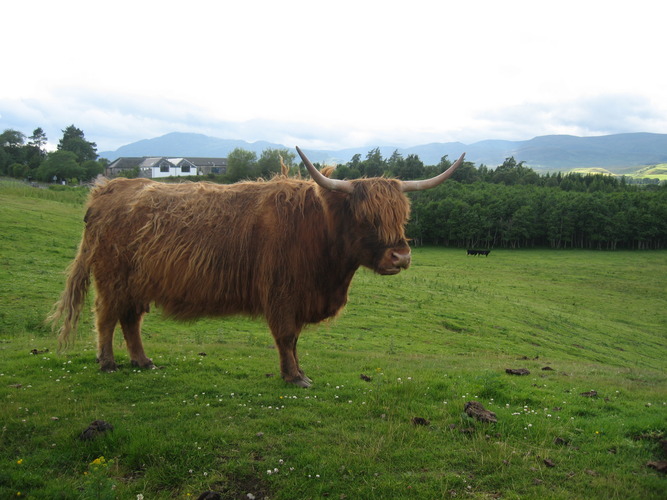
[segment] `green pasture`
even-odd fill
[[[581,167],[579,168],[575,168],[571,169],[568,173],[582,174],[582,175],[591,174],[616,175],[614,173],[604,168],[596,167]]]
[[[639,168],[640,167],[622,169],[611,171],[605,168],[597,167],[588,167],[574,168],[569,171],[569,173],[575,173],[584,175],[588,174],[617,175],[625,175],[637,179],[657,179],[661,181],[667,181],[667,164],[663,163]]]
[[[634,174],[634,177],[641,178],[645,178],[658,179],[662,181],[667,181],[667,164],[665,163],[646,167],[641,169]]]
[[[493,250],[489,256],[468,257],[464,249],[414,248],[413,267],[394,277],[383,277],[361,270],[353,281],[348,306],[337,319],[306,329],[299,342],[301,366],[315,382],[310,390],[286,385],[279,377],[278,356],[265,323],[244,318],[210,319],[178,324],[151,312],[144,323],[144,344],[160,369],[142,371],[131,367],[119,334],[115,344],[119,371],[101,374],[96,365],[91,313],[84,315],[76,344],[64,353],[57,353],[57,340],[43,321],[62,289],[65,269],[74,255],[82,229],[84,190],[46,190],[0,182],[0,498],[70,499],[91,498],[145,499],[198,498],[204,491],[217,491],[221,498],[330,499],[553,498],[666,499],[667,478],[650,465],[666,460],[664,445],[667,417],[667,252],[616,251]],[[467,401],[478,401],[497,415],[497,423],[482,423],[463,413]],[[94,420],[104,420],[114,427],[89,441],[78,437]],[[529,376],[508,375],[505,369],[529,369]]]

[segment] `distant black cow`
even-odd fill
[[[467,255],[471,255],[475,256],[480,255],[488,256],[491,250],[480,250],[468,249],[467,251]]]

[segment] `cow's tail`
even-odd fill
[[[47,322],[51,324],[55,331],[59,326],[58,333],[59,346],[62,350],[72,342],[90,284],[90,250],[85,233],[83,237],[76,256],[67,271],[66,285],[58,302],[54,304],[52,311],[47,318]]]

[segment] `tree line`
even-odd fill
[[[412,202],[412,216],[407,232],[416,243],[475,248],[526,248],[535,247],[613,249],[667,249],[667,184],[636,185],[626,178],[600,174],[560,173],[540,174],[511,157],[495,168],[464,162],[449,180],[435,189],[410,194]],[[14,130],[5,130],[0,136],[0,174],[49,182],[67,180],[89,180],[103,172],[106,160],[97,161],[96,144],[86,140],[82,131],[72,125],[64,130],[56,152],[45,153],[46,138],[41,128],[37,128],[29,138]],[[424,165],[417,155],[402,156],[397,150],[388,158],[383,158],[379,148],[374,148],[363,158],[358,154],[334,170],[332,176],[341,180],[384,175],[409,180],[434,176],[451,166],[451,161],[445,155],[437,165]],[[294,162],[295,155],[287,149],[269,149],[260,154],[238,148],[228,154],[228,168],[226,174],[206,176],[210,181],[230,183],[245,179],[268,178],[288,168],[290,175],[308,176],[303,164]]]
[[[479,181],[467,184],[455,181],[448,181],[436,189],[412,194],[412,218],[407,232],[419,243],[472,248],[527,248],[536,247],[606,249],[659,249],[667,247],[667,187],[663,186],[656,189],[566,190],[559,186],[497,184]]]
[[[96,143],[86,140],[83,131],[72,125],[64,130],[56,151],[47,152],[45,148],[48,138],[41,127],[36,128],[28,138],[22,132],[12,129],[5,129],[0,135],[0,175],[45,182],[70,183],[76,183],[89,180],[104,172],[106,160],[98,160]]]

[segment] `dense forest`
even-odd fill
[[[557,248],[620,249],[667,249],[667,184],[652,181],[643,185],[631,183],[628,178],[596,174],[560,173],[541,175],[511,157],[495,168],[465,162],[447,182],[435,189],[410,194],[412,202],[412,217],[407,231],[415,244],[429,244],[481,249],[546,247]],[[96,144],[86,140],[82,131],[72,125],[64,130],[57,151],[46,153],[43,147],[46,141],[42,130],[37,128],[29,138],[16,130],[5,130],[0,136],[0,174],[27,179],[72,183],[93,178],[104,170],[105,161],[97,161]],[[436,165],[426,167],[416,154],[404,157],[396,151],[390,158],[384,158],[376,147],[363,160],[359,154],[333,170],[332,177],[349,179],[385,175],[407,180],[434,176],[450,166],[451,162],[446,156]],[[227,183],[249,178],[268,177],[280,173],[282,163],[288,167],[291,175],[308,175],[303,165],[294,163],[295,154],[287,150],[265,150],[258,159],[255,152],[237,149],[228,155],[228,170],[224,175],[206,176],[205,180]],[[127,176],[137,175],[138,170],[128,171]],[[188,180],[202,180],[201,176]]]
[[[590,179],[566,176],[561,185],[553,186],[527,184],[507,185],[478,181],[470,184],[449,181],[434,190],[412,194],[412,218],[407,232],[419,243],[474,248],[527,248],[532,247],[614,249],[657,249],[667,247],[667,190],[665,186],[655,189],[622,187],[619,182],[612,190],[607,183],[605,189],[590,189],[601,185],[594,181],[589,183],[588,189],[562,189],[568,185],[583,188]]]

